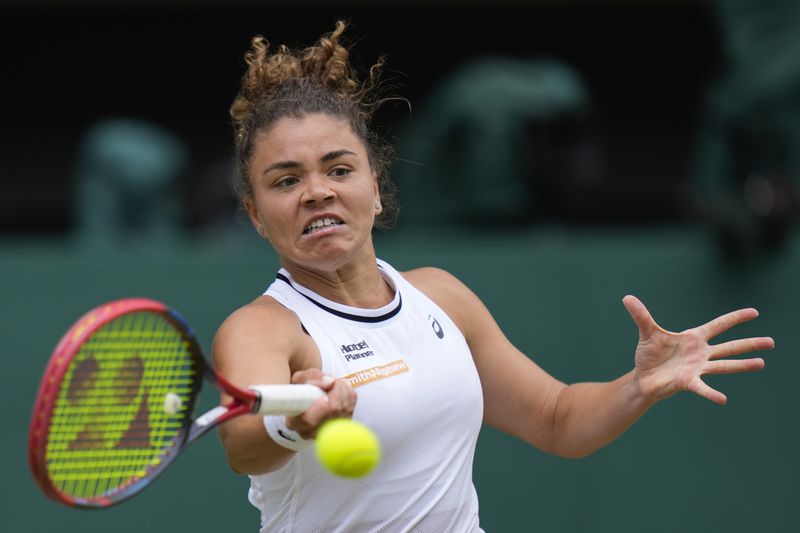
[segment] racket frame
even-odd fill
[[[84,314],[62,337],[51,355],[38,388],[29,430],[28,457],[30,467],[38,486],[48,497],[69,506],[87,508],[104,508],[126,500],[143,489],[172,463],[182,449],[216,426],[234,417],[256,411],[260,398],[256,392],[238,388],[217,374],[206,361],[192,329],[183,317],[160,302],[146,298],[125,298],[103,304]],[[135,312],[151,312],[160,314],[181,331],[189,346],[189,350],[194,364],[202,376],[194,380],[184,421],[172,445],[164,448],[157,464],[148,466],[145,475],[120,486],[109,495],[93,498],[79,498],[64,492],[58,488],[48,474],[46,451],[53,411],[62,382],[73,359],[80,351],[83,344],[96,332],[112,320]],[[234,398],[231,402],[214,408],[200,417],[191,418],[204,380],[210,381],[213,385]]]
[[[37,484],[46,495],[55,501],[74,507],[92,509],[105,508],[126,500],[143,490],[172,463],[184,448],[217,426],[235,417],[246,414],[298,414],[326,393],[312,385],[298,385],[260,386],[249,389],[239,388],[218,374],[207,362],[191,327],[181,315],[161,302],[147,298],[123,298],[100,305],[83,315],[62,337],[50,357],[39,386],[33,409],[29,431],[28,461]],[[46,456],[50,425],[63,380],[72,362],[88,339],[109,322],[125,315],[140,312],[158,313],[178,330],[189,345],[189,353],[198,375],[192,382],[182,424],[170,446],[163,448],[156,462],[147,466],[143,477],[134,477],[106,495],[89,498],[76,497],[59,489],[49,475]],[[207,380],[232,399],[226,403],[217,406],[197,417],[193,416],[202,385]]]

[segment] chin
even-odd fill
[[[314,270],[329,271],[333,271],[338,269],[345,265],[353,259],[353,254],[342,250],[330,250],[323,253],[317,253],[306,255],[293,262],[306,268]]]
[[[338,239],[337,241],[318,242],[306,249],[296,248],[295,253],[283,256],[289,264],[295,264],[304,268],[323,271],[332,271],[337,270],[360,258],[367,257],[374,254],[370,239],[360,243]]]

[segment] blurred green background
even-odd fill
[[[638,332],[619,301],[627,292],[639,295],[662,326],[679,331],[741,306],[757,306],[762,317],[735,330],[736,335],[772,335],[778,343],[761,374],[710,378],[709,382],[729,395],[729,404],[721,408],[693,396],[678,396],[659,405],[617,441],[589,458],[573,461],[551,457],[492,430],[484,430],[479,440],[474,477],[480,498],[482,525],[489,531],[791,531],[800,526],[800,514],[793,502],[797,431],[791,421],[800,404],[793,390],[797,366],[796,299],[800,296],[795,279],[800,262],[800,243],[795,238],[781,258],[736,268],[717,255],[708,235],[698,231],[648,230],[639,232],[531,230],[512,235],[432,233],[424,236],[399,234],[379,239],[380,255],[402,269],[431,264],[451,270],[471,286],[485,301],[512,340],[549,371],[565,381],[610,379],[630,369]],[[221,447],[213,435],[194,444],[151,488],[116,509],[80,512],[49,501],[36,489],[26,465],[27,424],[40,374],[56,341],[77,316],[101,302],[123,296],[147,296],[163,300],[182,312],[197,330],[204,348],[227,313],[255,296],[275,276],[276,260],[255,241],[243,245],[189,245],[154,253],[129,249],[109,255],[94,255],[59,246],[7,244],[0,247],[6,368],[2,392],[7,418],[0,443],[6,473],[0,486],[0,531],[255,531],[259,516],[246,500],[247,480],[228,471]],[[218,396],[208,387],[201,398],[209,408]]]
[[[60,335],[86,310],[116,297],[141,296],[162,300],[187,317],[207,351],[216,328],[229,313],[262,292],[278,269],[276,257],[237,216],[229,190],[231,145],[227,111],[242,71],[241,57],[252,35],[261,32],[276,43],[306,44],[344,15],[352,20],[361,65],[386,52],[391,81],[413,106],[393,105],[378,114],[377,127],[397,137],[401,217],[395,230],[376,234],[378,254],[402,271],[426,264],[448,269],[481,296],[513,342],[555,376],[567,382],[611,379],[630,369],[638,333],[620,302],[629,293],[639,296],[664,328],[681,331],[739,307],[757,306],[762,316],[719,339],[770,334],[778,343],[761,374],[708,378],[730,398],[723,408],[686,394],[658,405],[616,442],[584,460],[554,458],[487,428],[480,436],[474,472],[486,532],[800,531],[800,514],[793,505],[797,431],[790,424],[799,403],[794,390],[800,237],[796,230],[800,165],[800,66],[797,57],[800,3],[784,1],[555,2],[551,1],[343,3],[336,8],[310,0],[294,6],[239,0],[225,2],[146,1],[114,8],[89,0],[8,2],[0,6],[0,52],[5,70],[5,114],[0,130],[0,277],[4,378],[0,389],[8,420],[0,434],[0,457],[6,473],[0,485],[0,532],[257,531],[259,515],[246,501],[248,480],[229,471],[214,435],[197,442],[150,488],[127,503],[101,512],[69,509],[44,498],[30,477],[26,458],[28,421],[40,375]],[[207,387],[200,407],[213,407],[218,395]]]

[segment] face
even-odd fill
[[[353,132],[348,121],[323,114],[314,114],[296,118],[283,118],[256,137],[249,172],[253,194],[245,198],[244,203],[253,224],[259,234],[268,239],[280,257],[283,267],[296,267],[327,271],[338,269],[353,261],[374,258],[371,235],[374,218],[381,210],[376,174],[370,167],[365,146]]]

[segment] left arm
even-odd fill
[[[701,326],[678,333],[669,332],[657,325],[646,308],[636,297],[627,295],[622,301],[639,330],[639,340],[636,348],[634,369],[614,381],[603,383],[579,383],[565,387],[560,391],[555,410],[555,425],[566,440],[563,444],[572,456],[584,456],[609,443],[622,433],[654,404],[681,391],[689,391],[720,405],[725,404],[728,397],[704,383],[701,376],[715,374],[729,374],[762,370],[765,364],[763,358],[733,359],[728,358],[754,351],[774,348],[774,339],[767,337],[740,339],[716,345],[709,344],[710,340],[733,327],[758,317],[756,309],[742,309],[721,316]]]
[[[421,269],[407,274],[408,279],[435,300],[459,326],[471,349],[484,391],[485,421],[493,427],[520,438],[542,450],[565,457],[583,457],[613,441],[657,402],[683,390],[694,392],[716,403],[725,403],[726,396],[703,383],[701,375],[755,371],[764,367],[764,359],[757,358],[736,360],[726,358],[756,350],[770,349],[775,345],[770,337],[743,339],[712,346],[709,340],[736,325],[757,317],[755,309],[746,309],[727,314],[699,327],[679,333],[668,332],[657,325],[641,302],[633,296],[625,296],[623,303],[639,329],[634,369],[614,381],[567,385],[552,377],[510,343],[479,298],[450,274],[436,269]]]

